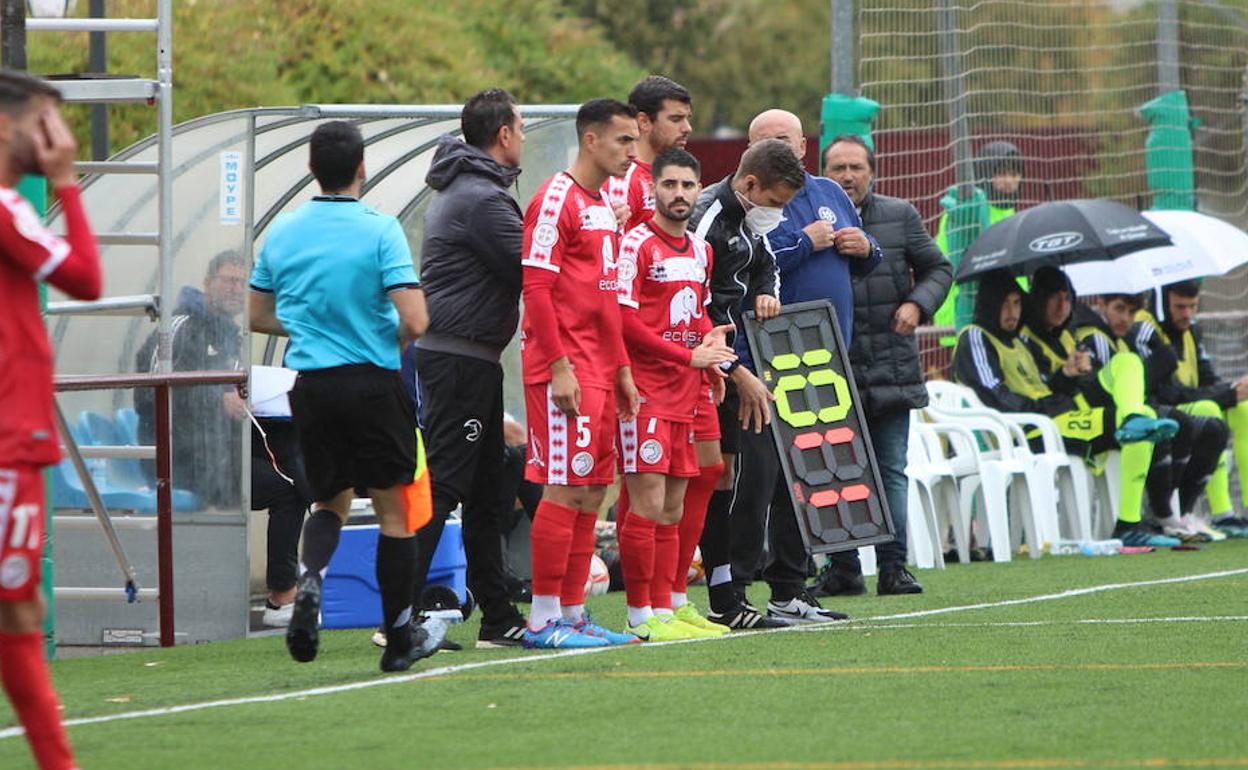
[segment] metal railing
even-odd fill
[[[171,373],[141,373],[122,375],[76,375],[55,377],[55,385],[57,392],[151,388],[155,389],[155,433],[157,564],[158,586],[154,593],[158,601],[159,641],[162,647],[174,646],[175,640],[174,584],[172,530],[172,466],[170,392],[172,388],[199,385],[240,385],[247,381],[246,371],[184,371]],[[69,431],[58,403],[56,417],[63,442],[82,484],[96,518],[102,528],[126,579],[125,593],[130,600],[153,596],[153,590],[139,587],[135,574],[117,536],[109,513],[86,466],[83,453]],[[74,587],[65,589],[66,595],[78,598],[100,598],[112,589]],[[151,447],[138,447],[140,451]]]

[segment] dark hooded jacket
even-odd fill
[[[1009,293],[1022,291],[1015,280],[1007,271],[995,271],[984,276],[981,280],[976,298],[974,322],[960,333],[954,355],[953,367],[955,380],[974,389],[985,405],[1002,411],[1017,412],[1038,412],[1052,416],[1075,409],[1074,399],[1066,393],[1052,392],[1051,388],[1045,387],[1046,394],[1029,394],[1017,392],[1009,387],[996,343],[1008,348],[1022,345],[1023,355],[1031,354],[1016,332],[1008,332],[999,326],[1001,307]]]
[[[930,237],[917,210],[906,200],[870,193],[862,201],[861,216],[864,229],[876,240],[883,254],[881,264],[868,274],[852,276],[854,308],[854,331],[849,350],[855,379],[869,415],[879,415],[926,406],[928,401],[915,334],[900,335],[893,331],[893,315],[903,302],[913,302],[919,306],[922,318],[930,319],[944,300],[952,283],[952,266]]]
[[[1024,296],[1022,317],[1020,324],[1020,335],[1031,350],[1038,367],[1054,391],[1071,394],[1095,385],[1090,379],[1093,375],[1071,378],[1062,371],[1061,364],[1056,363],[1054,356],[1065,361],[1077,346],[1074,330],[1074,308],[1078,306],[1076,293],[1067,275],[1057,268],[1046,266],[1036,271],[1031,280],[1030,291]],[[1063,324],[1054,329],[1048,329],[1045,319],[1045,305],[1054,294],[1064,290],[1070,295],[1072,311]]]
[[[1147,317],[1137,321],[1128,335],[1128,343],[1151,367],[1158,370],[1158,384],[1155,392],[1158,402],[1165,405],[1176,405],[1210,399],[1224,409],[1233,408],[1238,402],[1233,385],[1218,376],[1204,347],[1201,330],[1198,323],[1193,323],[1187,332],[1179,331],[1168,318],[1163,321],[1156,321],[1156,312],[1151,312]],[[1198,383],[1194,388],[1178,382],[1177,371],[1186,354],[1184,340],[1189,333],[1192,339]],[[1162,292],[1162,301],[1168,304],[1169,288]]]
[[[430,317],[429,330],[417,343],[423,349],[497,361],[518,327],[522,274],[520,260],[523,232],[523,214],[509,191],[521,169],[500,164],[482,150],[449,135],[441,139],[425,181],[436,191],[426,212],[421,257],[421,279]]]

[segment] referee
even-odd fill
[[[323,192],[302,207],[275,220],[251,276],[250,314],[252,331],[291,337],[285,364],[299,373],[289,399],[315,509],[305,524],[296,599],[285,641],[292,658],[303,663],[316,658],[322,580],[346,519],[355,487],[367,488],[380,524],[376,567],[388,644],[379,663],[382,671],[402,671],[437,650],[441,635],[410,624],[417,544],[408,527],[403,487],[413,481],[416,461],[415,410],[399,376],[400,351],[428,326],[425,305],[404,232],[396,219],[369,208],[358,200],[365,175],[363,137],[355,125],[335,120],[318,126],[310,138],[310,168]]]
[[[448,514],[462,502],[468,585],[483,612],[477,647],[519,646],[526,621],[509,599],[503,555],[498,490],[502,487],[506,446],[503,437],[503,373],[499,358],[515,333],[520,313],[522,219],[519,208],[509,191],[519,174],[524,133],[519,107],[507,90],[491,89],[472,96],[464,106],[461,120],[463,140],[447,135],[441,139],[426,180],[435,193],[426,214],[421,267],[430,320],[429,328],[416,345],[416,364],[422,397],[423,427],[432,486],[433,517],[419,534],[418,597]]]

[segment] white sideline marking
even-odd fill
[[[232,706],[276,702],[404,683],[472,670],[516,664],[536,663],[621,649],[616,646],[570,650],[543,655],[534,655],[438,667],[415,673],[268,695],[250,696],[90,717],[64,720],[65,727],[71,727],[176,714]],[[777,629],[738,632],[717,638],[723,640],[775,633],[828,631],[859,627],[862,623],[925,617],[959,612],[1035,603],[1130,588],[1199,581],[1246,574],[1248,567],[1179,577],[1126,583],[1115,583],[1023,598],[948,607],[864,618],[858,621],[814,624]],[[0,740],[21,736],[25,732],[20,726],[0,730]],[[647,643],[647,647],[663,646],[716,640],[695,639],[660,643]],[[1125,622],[1141,622],[1127,618]],[[880,625],[884,628],[897,626]]]
[[[934,628],[1006,628],[1071,625],[1103,625],[1169,623],[1220,622],[1239,622],[1248,621],[1248,615],[1231,615],[1229,616],[1182,616],[1147,618],[1092,618],[1069,620],[1049,620],[1002,622],[962,623],[883,623],[868,625],[863,622],[837,624],[835,630],[850,631],[869,631],[895,629]],[[801,629],[804,630],[834,630],[826,627],[822,629]]]

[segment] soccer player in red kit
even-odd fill
[[[58,112],[59,92],[25,73],[0,72],[0,294],[6,299],[0,317],[0,394],[4,394],[0,418],[0,679],[23,727],[40,770],[69,770],[76,766],[61,720],[58,701],[46,665],[42,627],[46,607],[40,588],[40,566],[45,538],[45,507],[42,468],[60,461],[59,444],[53,418],[52,355],[39,307],[39,283],[46,280],[73,298],[95,300],[102,290],[98,251],[81,203],[73,167],[77,144]],[[45,229],[34,209],[13,189],[24,174],[45,174],[61,202],[68,233],[65,240]]]
[[[616,458],[614,437],[617,420],[636,417],[638,398],[623,340],[617,293],[618,230],[615,216],[600,191],[608,176],[625,174],[636,153],[637,114],[631,106],[608,98],[583,103],[577,114],[578,154],[571,168],[552,177],[537,190],[526,211],[522,249],[524,314],[522,330],[522,357],[529,436],[527,480],[546,485],[531,528],[532,584],[533,601],[524,645],[539,648],[591,647],[638,641],[634,636],[615,633],[593,623],[584,610],[585,583],[595,547],[595,521],[607,487],[614,481]]]
[[[693,418],[698,400],[705,397],[703,372],[709,370],[722,379],[718,365],[737,358],[724,339],[732,325],[713,328],[706,309],[709,297],[709,277],[713,256],[707,242],[685,230],[700,189],[700,165],[692,155],[678,148],[662,152],[653,162],[655,215],[629,232],[622,242],[618,270],[625,337],[635,361],[633,370],[642,402],[636,419],[620,421],[621,464],[629,499],[619,532],[620,555],[627,595],[629,631],[644,639],[657,641],[720,636],[729,630],[700,617],[691,603],[683,602],[681,617],[674,614],[672,595],[676,572],[688,570],[693,548],[682,554],[680,528],[688,480],[700,474],[694,446]]]
[[[624,176],[608,178],[605,190],[614,208],[626,206],[627,216],[621,229],[626,233],[653,216],[655,209],[652,163],[659,154],[670,149],[684,149],[691,132],[692,101],[689,93],[684,87],[665,77],[654,75],[645,78],[636,84],[629,96],[629,104],[637,110],[639,137],[637,156]]]
[[[624,233],[654,216],[655,198],[652,164],[659,154],[672,149],[684,149],[691,133],[692,99],[687,89],[666,77],[654,75],[639,81],[630,93],[629,102],[638,112],[639,135],[638,156],[625,176],[609,178],[605,189],[617,213],[625,218]],[[706,397],[697,413],[694,429],[699,472],[688,481],[684,511],[680,527],[680,549],[687,567],[698,544],[709,502],[724,468],[719,445],[720,434],[717,410],[711,394],[712,383],[709,379],[706,383]],[[673,602],[679,610],[686,600],[687,569],[675,577]],[[623,485],[617,509],[621,514],[629,508],[629,489]],[[618,536],[622,537],[627,518],[619,514],[616,523]],[[684,613],[697,614],[692,607]]]

